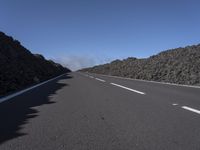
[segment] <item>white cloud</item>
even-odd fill
[[[53,58],[53,62],[54,61],[63,65],[63,66],[67,67],[73,71],[79,70],[79,69],[83,68],[90,67],[100,64],[106,63],[111,60],[110,59],[106,59],[102,58],[101,59],[96,57],[86,56],[77,56],[71,55],[73,56],[64,56],[56,58]]]

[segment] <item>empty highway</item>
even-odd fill
[[[74,72],[60,77],[25,92],[0,103],[0,150],[200,150],[200,88],[180,86],[135,80],[92,74]]]

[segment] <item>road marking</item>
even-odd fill
[[[188,110],[194,112],[198,114],[200,114],[200,111],[196,109],[190,108],[192,107],[182,106],[183,109]]]
[[[171,104],[174,106],[175,106],[179,105],[176,103]]]
[[[178,84],[165,82],[151,81],[149,80],[137,79],[125,77],[116,76],[108,75],[101,74],[97,74],[95,75],[99,75],[107,77],[115,78],[129,80],[139,81],[152,83],[161,84],[169,85],[183,87],[195,88],[199,89],[200,87],[200,86],[190,85]],[[93,74],[95,74],[94,72]]]
[[[95,78],[93,76],[89,76],[91,78]]]
[[[103,82],[104,82],[106,81],[98,78],[94,78],[97,80]]]
[[[20,91],[7,96],[0,98],[0,103],[15,97],[24,93],[38,87],[47,83],[61,77],[65,75],[67,75],[65,74],[67,73],[63,74],[54,78],[48,80],[33,86],[26,89]]]
[[[140,94],[145,95],[145,93],[140,91],[129,88],[118,84],[113,83],[109,83],[115,86],[123,88],[136,93]]]

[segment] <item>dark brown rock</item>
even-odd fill
[[[195,85],[200,85],[200,45],[195,45],[193,46],[188,46],[184,48],[180,48],[164,51],[156,55],[143,59],[130,58],[122,60],[117,60],[107,64],[96,66],[91,68],[87,68],[80,71],[95,73],[111,75],[126,77],[128,77],[138,79],[150,80],[155,81],[166,82],[182,84]]]
[[[19,41],[13,39],[13,38],[6,35],[2,32],[0,32],[0,96],[7,94],[7,93],[22,89],[33,84],[46,80],[66,72],[69,72],[70,70],[61,66],[62,65],[47,60],[41,55],[37,54],[33,54],[28,50],[21,45]]]

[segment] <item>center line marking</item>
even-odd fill
[[[171,104],[174,106],[175,106],[179,105],[176,103]]]
[[[104,82],[106,81],[98,78],[94,78],[97,80],[103,82]]]
[[[181,107],[181,108],[194,112],[198,114],[200,114],[200,111],[196,109],[190,107],[184,106]]]
[[[109,83],[115,86],[123,88],[136,93],[144,95],[146,94],[143,92],[132,89],[121,85],[113,83]]]
[[[186,106],[182,106],[183,109],[188,110],[194,112],[198,114],[200,114],[200,111],[196,109],[191,108]]]

